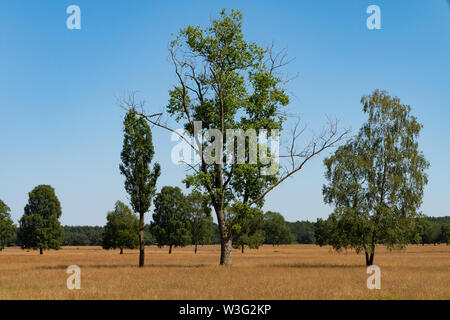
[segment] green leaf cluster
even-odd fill
[[[29,199],[27,204],[24,209],[24,214],[20,220],[19,224],[18,237],[23,248],[39,249],[43,250],[52,249],[59,249],[62,243],[62,228],[59,219],[62,213],[61,206],[53,188],[49,185],[39,185],[32,190],[29,194]]]
[[[131,249],[136,249],[139,245],[139,239],[138,235],[139,231],[139,221],[135,214],[131,210],[128,206],[120,201],[116,201],[114,210],[107,213],[107,222],[104,228],[102,245],[104,249],[114,249],[118,248],[122,249],[126,248]]]

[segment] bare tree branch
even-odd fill
[[[269,192],[273,190],[284,181],[295,173],[302,169],[307,162],[311,159],[325,150],[336,146],[350,131],[345,129],[342,133],[338,133],[338,122],[337,120],[333,122],[329,121],[329,126],[328,130],[324,130],[318,137],[312,139],[308,145],[300,151],[296,151],[296,142],[300,135],[304,132],[305,128],[298,130],[299,121],[298,121],[291,132],[291,145],[289,149],[289,154],[285,155],[280,155],[280,158],[289,158],[291,162],[291,169],[282,174],[281,178],[267,189],[257,198],[250,203],[250,206],[262,200]],[[297,159],[301,159],[299,163],[294,162]]]

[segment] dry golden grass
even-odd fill
[[[258,250],[247,250],[243,255],[236,249],[232,257],[233,266],[229,268],[218,266],[219,246],[204,246],[199,248],[199,252],[195,255],[192,247],[176,248],[170,256],[166,248],[146,247],[146,267],[137,268],[138,250],[125,250],[125,254],[119,256],[118,251],[107,251],[97,247],[66,247],[59,251],[47,251],[41,256],[35,251],[28,252],[17,248],[8,248],[0,253],[0,299],[450,299],[450,246],[441,245],[409,246],[406,250],[389,252],[380,246],[375,257],[375,264],[381,267],[381,290],[368,290],[366,286],[367,275],[363,256],[351,252],[338,254],[314,245],[291,245],[276,247],[264,246]],[[81,290],[68,290],[66,286],[66,268],[70,265],[81,266]]]

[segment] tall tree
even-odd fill
[[[120,248],[120,254],[123,254],[123,248],[134,249],[139,247],[139,221],[138,219],[128,206],[120,201],[116,201],[114,210],[107,213],[107,223],[104,228],[103,239],[102,245],[104,249],[113,249]]]
[[[367,265],[373,265],[376,243],[383,243],[390,249],[397,248],[401,249],[412,239],[420,242],[417,221],[422,216],[419,210],[422,200],[424,186],[427,182],[425,171],[429,166],[418,146],[417,140],[422,126],[410,112],[411,106],[401,104],[398,98],[389,96],[387,92],[376,90],[372,95],[362,97],[363,110],[368,116],[367,122],[363,125],[358,134],[344,145],[338,148],[332,156],[324,160],[328,185],[323,186],[324,202],[335,206],[335,210],[329,218],[330,234],[330,243],[336,249],[351,247],[357,251],[365,253]]]
[[[264,216],[264,229],[266,236],[266,242],[273,245],[288,244],[292,242],[292,235],[289,228],[286,223],[285,219],[281,214],[277,212],[267,211]]]
[[[260,141],[260,156],[251,164],[249,160],[242,164],[235,155],[239,150],[231,146],[227,151],[227,130],[266,130],[278,139],[276,130],[282,130],[285,118],[282,108],[289,104],[289,98],[284,88],[285,78],[280,71],[288,62],[285,53],[273,54],[272,46],[266,50],[254,43],[247,43],[242,32],[242,13],[233,10],[229,15],[223,10],[218,19],[214,19],[209,27],[203,29],[198,26],[189,26],[181,30],[176,38],[172,41],[169,49],[178,82],[169,93],[170,99],[167,108],[168,114],[183,124],[186,131],[193,137],[197,124],[201,122],[200,135],[194,135],[194,144],[159,119],[158,114],[139,114],[149,122],[177,134],[194,150],[199,160],[195,165],[187,164],[193,171],[185,179],[186,186],[199,188],[209,196],[210,205],[215,211],[219,227],[221,242],[220,264],[231,265],[231,256],[233,236],[233,228],[226,218],[225,209],[236,203],[261,208],[265,196],[289,177],[303,168],[306,162],[324,150],[335,145],[343,136],[337,133],[335,122],[319,136],[314,138],[301,152],[296,149],[296,141],[301,131],[292,130],[292,143],[288,154],[280,155],[280,159],[285,159],[290,165],[286,171],[279,170],[277,155],[268,151],[264,139]],[[215,139],[204,134],[210,128],[221,132]],[[124,101],[124,107],[135,108],[134,100]],[[272,160],[268,163],[260,157],[262,150]],[[250,147],[245,142],[243,150],[249,151]]]
[[[10,214],[10,209],[1,199],[0,201],[0,251],[1,251],[5,248],[3,247],[10,245],[14,238],[16,233],[16,228],[13,221],[12,220]]]
[[[52,249],[58,250],[62,243],[62,227],[60,224],[59,219],[62,213],[61,206],[53,188],[49,185],[39,185],[32,190],[29,194],[28,204],[24,207],[24,214],[20,220],[19,224],[18,237],[23,248],[39,249],[41,254],[43,254],[43,250]]]
[[[156,239],[158,246],[169,245],[169,254],[171,254],[173,246],[186,246],[191,242],[189,221],[188,206],[184,195],[179,187],[164,186],[161,190],[161,192],[156,195],[154,203],[155,208],[153,216],[152,231]]]
[[[137,116],[135,109],[130,109],[127,114],[124,121],[124,133],[123,148],[121,154],[122,163],[120,166],[120,171],[125,177],[125,189],[130,196],[130,200],[133,210],[139,214],[139,246],[140,250],[139,259],[139,267],[144,266],[145,247],[144,236],[144,219],[145,213],[149,210],[152,199],[156,191],[156,184],[157,180],[160,175],[160,165],[155,163],[152,171],[150,165],[154,155],[154,151],[151,131],[149,126],[145,120]]]
[[[191,238],[192,242],[194,245],[194,252],[197,253],[199,244],[202,245],[210,243],[213,232],[213,220],[211,214],[211,210],[208,204],[208,200],[200,191],[194,191],[186,197],[188,208],[190,226]]]

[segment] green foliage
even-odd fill
[[[307,221],[298,221],[294,222],[286,222],[286,223],[289,228],[295,242],[302,244],[312,244],[316,243],[315,234],[315,224],[311,222]]]
[[[149,165],[153,158],[154,154],[151,131],[149,126],[145,120],[137,116],[135,110],[131,109],[126,115],[124,123],[124,133],[123,148],[121,154],[122,163],[120,166],[120,171],[125,177],[125,188],[130,197],[131,204],[134,211],[143,214],[148,211],[151,204],[151,200],[156,191],[156,182],[160,174],[160,166],[157,162],[151,171]]]
[[[267,211],[264,216],[264,229],[266,236],[265,242],[272,245],[287,244],[292,243],[293,239],[292,235],[289,228],[286,223],[285,219],[281,214],[277,212]]]
[[[144,230],[145,238],[144,236],[145,242],[144,240],[145,245],[157,245],[156,240],[154,236],[151,231],[151,225],[147,224],[146,226],[145,224]]]
[[[440,242],[441,238],[441,226],[438,224],[433,223],[429,223],[427,226],[423,235],[423,243],[429,243],[436,244]]]
[[[16,232],[16,228],[11,218],[10,213],[10,208],[0,199],[0,251],[4,249],[5,246],[9,246],[11,244],[15,237]]]
[[[120,171],[125,177],[125,189],[130,196],[130,200],[133,210],[139,214],[139,248],[140,246],[139,263],[140,268],[144,265],[145,247],[145,226],[144,219],[145,213],[149,210],[152,199],[156,192],[156,184],[157,180],[160,175],[160,166],[158,163],[154,164],[153,170],[150,170],[150,164],[154,155],[154,151],[151,131],[145,119],[137,116],[134,107],[128,111],[124,121],[124,137],[121,155],[122,164],[120,166]]]
[[[198,26],[189,26],[181,30],[178,35],[170,44],[170,50],[179,82],[169,93],[170,97],[167,110],[177,121],[182,122],[185,128],[190,134],[194,134],[194,121],[202,121],[203,132],[207,129],[219,129],[224,136],[222,141],[214,141],[218,146],[217,153],[218,163],[210,164],[203,161],[193,173],[188,175],[184,181],[188,188],[193,186],[209,196],[210,205],[215,210],[219,225],[222,247],[221,263],[231,264],[229,257],[223,260],[231,251],[224,251],[224,245],[232,240],[233,227],[227,224],[225,217],[225,208],[239,202],[246,205],[252,204],[261,207],[263,203],[261,196],[266,189],[277,181],[278,170],[272,175],[260,175],[260,169],[269,167],[271,164],[262,164],[258,158],[256,164],[227,163],[220,160],[228,154],[235,152],[226,148],[226,129],[267,129],[281,129],[285,119],[281,114],[280,109],[289,103],[289,99],[283,87],[283,82],[276,74],[269,58],[269,52],[256,44],[247,42],[242,32],[242,14],[238,11],[233,11],[228,15],[224,9],[218,19],[214,19],[209,27],[203,29]],[[206,138],[203,142],[204,150],[213,144]]]
[[[217,223],[213,223],[213,230],[211,240],[211,244],[220,244],[221,242],[220,234],[220,230],[219,227]]]
[[[102,246],[103,237],[103,233],[104,227],[100,226],[63,226],[63,246]],[[155,245],[156,241],[151,233],[150,229],[150,225],[146,224],[144,228],[145,235],[144,237],[145,241],[145,245]]]
[[[330,232],[328,226],[328,221],[320,218],[318,218],[314,226],[314,231],[315,243],[319,245],[320,246],[328,245],[329,243],[328,237]]]
[[[159,247],[166,245],[173,246],[185,246],[191,243],[189,219],[189,207],[183,194],[180,188],[176,187],[166,186],[161,189],[161,192],[156,195],[154,202],[155,210],[154,208],[153,220],[151,230]]]
[[[199,244],[203,245],[211,243],[211,239],[213,232],[213,220],[211,214],[211,210],[208,204],[208,199],[203,194],[198,191],[194,191],[185,198],[188,208],[187,208],[189,216],[190,228],[191,239],[193,244],[197,246]]]
[[[441,217],[428,217],[428,220],[432,223],[436,223],[441,225],[446,223],[449,224],[450,224],[450,216],[445,216]]]
[[[427,217],[421,221],[420,235],[422,239],[422,243],[425,244],[449,243],[450,229],[449,231],[450,225],[450,215],[445,217]]]
[[[441,225],[441,238],[440,236],[441,241],[446,243],[448,245],[450,241],[450,223],[445,223]]]
[[[258,249],[263,244],[265,237],[265,233],[263,229],[264,225],[264,215],[261,209],[255,208],[251,208],[242,204],[236,204],[228,209],[227,217],[229,222],[233,229],[233,248],[241,248],[243,254],[244,250],[244,247],[247,246],[252,249]]]
[[[134,249],[139,246],[139,239],[138,235],[139,231],[139,221],[128,206],[117,200],[114,210],[107,213],[107,223],[104,228],[103,239],[102,245],[104,249],[113,249],[120,248],[121,250],[125,248]]]
[[[376,90],[373,94],[362,98],[363,110],[369,118],[355,137],[337,149],[333,155],[325,160],[327,185],[323,187],[324,202],[336,208],[328,219],[329,233],[328,241],[336,250],[351,247],[358,252],[363,251],[373,256],[376,243],[383,243],[389,248],[402,248],[410,241],[420,241],[416,221],[423,215],[418,211],[422,201],[423,188],[427,181],[425,170],[430,166],[418,148],[418,136],[422,126],[410,113],[411,107],[400,103],[400,99],[391,97],[385,92]]]
[[[97,226],[63,226],[63,246],[98,246],[102,245],[103,235],[103,227]]]
[[[39,185],[30,192],[28,203],[25,207],[24,214],[20,220],[18,235],[19,240],[23,248],[28,248],[45,250],[50,249],[59,249],[62,243],[62,228],[58,219],[59,219],[62,213],[61,206],[53,188],[48,185]]]

